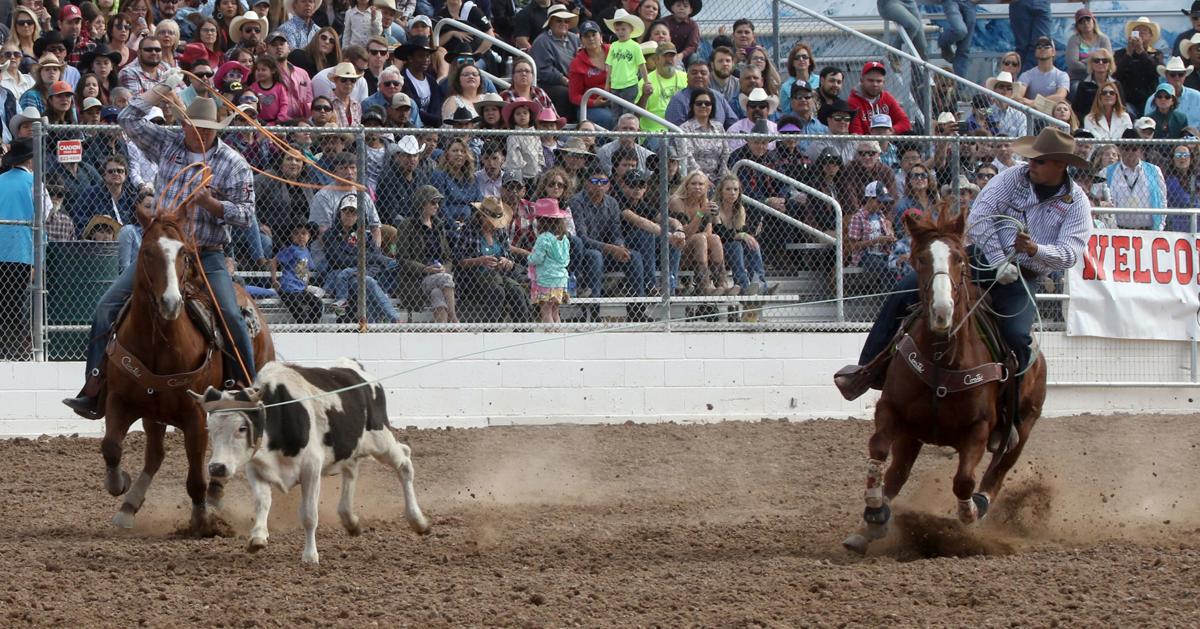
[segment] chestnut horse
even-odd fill
[[[205,460],[207,444],[205,413],[188,393],[189,389],[199,391],[222,384],[223,360],[203,332],[184,311],[186,299],[199,299],[210,303],[219,327],[219,313],[207,290],[198,252],[188,237],[183,211],[149,217],[143,214],[137,218],[146,227],[136,263],[137,269],[128,310],[109,346],[107,367],[106,430],[100,447],[107,467],[106,488],[114,496],[125,494],[125,499],[113,521],[120,528],[131,528],[152,480],[164,459],[164,437],[166,426],[173,426],[183,433],[188,464],[186,487],[192,502],[191,527],[194,534],[208,533],[210,525],[206,495]],[[144,466],[141,475],[131,484],[129,475],[121,467],[122,447],[129,427],[141,417],[146,438]],[[274,359],[274,350],[265,321],[241,286],[237,287],[239,303],[254,309],[260,331],[253,340],[256,366],[260,366]],[[215,483],[207,488],[207,497],[218,507],[224,486]]]
[[[989,437],[1004,413],[1012,411],[1000,401],[1009,376],[1007,368],[995,361],[972,316],[987,316],[974,310],[982,295],[973,281],[964,237],[965,212],[952,217],[943,211],[936,223],[924,215],[906,214],[903,221],[912,237],[911,263],[918,276],[921,309],[887,369],[885,384],[875,410],[875,431],[870,439],[864,527],[842,542],[847,549],[864,554],[870,542],[885,536],[890,518],[890,502],[900,492],[924,443],[952,447],[958,452],[958,467],[953,479],[959,521],[969,524],[984,516],[999,492],[1005,477],[1017,462],[1039,415],[1045,398],[1046,365],[1040,353],[1023,376],[1019,405],[1019,443],[1011,448],[1002,447],[993,455],[977,492],[975,472],[986,451]],[[884,475],[883,467],[890,451],[893,458]]]

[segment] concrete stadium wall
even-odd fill
[[[518,333],[276,334],[281,359],[309,365],[324,365],[341,356],[358,357],[377,378],[408,371],[385,381],[394,426],[473,427],[508,424],[750,420],[870,417],[875,398],[874,392],[854,402],[845,402],[830,382],[835,370],[856,358],[864,335],[845,333],[635,333],[621,332],[566,338],[562,335]],[[72,363],[0,363],[0,436],[63,434],[100,435],[104,424],[75,418],[58,400],[76,392],[81,383],[82,364]],[[1054,387],[1049,395],[1047,415],[1124,412],[1192,412],[1200,401],[1200,388]],[[1048,333],[1047,351],[1052,371],[1078,363],[1069,338]],[[1108,360],[1118,360],[1125,347],[1114,340]],[[1089,338],[1089,351],[1106,342]]]

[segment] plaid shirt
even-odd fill
[[[201,246],[222,246],[230,242],[226,225],[246,226],[254,214],[255,204],[253,185],[253,174],[244,158],[219,139],[203,159],[192,153],[185,147],[182,133],[158,126],[144,119],[150,108],[139,94],[133,98],[128,107],[121,111],[118,121],[127,136],[144,154],[147,159],[159,165],[154,187],[161,198],[185,198],[191,191],[180,193],[191,178],[192,172],[185,172],[172,182],[172,178],[191,163],[205,160],[212,172],[211,186],[213,196],[224,205],[224,219],[219,219],[196,205],[187,210],[194,223],[197,244]]]
[[[865,209],[861,209],[851,217],[847,236],[850,241],[865,241],[874,237],[871,228],[872,214]],[[891,254],[892,244],[880,244],[867,248],[861,249],[852,255],[852,264],[859,264],[864,254],[869,253],[886,256]],[[894,236],[891,219],[884,213],[878,213],[877,216],[883,236]]]
[[[155,68],[153,77],[145,71],[138,60],[134,59],[131,63],[120,70],[118,77],[120,86],[127,88],[136,96],[148,90],[162,80],[171,67],[162,62]]]

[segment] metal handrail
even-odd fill
[[[836,199],[821,191],[770,168],[749,160],[743,159],[736,162],[730,172],[736,176],[740,168],[748,168],[787,184],[831,205],[835,212],[835,236],[832,237],[790,216],[753,199],[749,199],[754,206],[834,246],[835,250],[835,275],[836,315],[838,321],[844,321],[843,232],[843,209]],[[743,201],[748,199],[747,195],[742,195]]]
[[[587,120],[588,101],[591,95],[601,95],[611,102],[615,102],[623,108],[655,122],[672,131],[682,133],[683,131],[679,126],[627,100],[617,96],[601,88],[594,87],[584,91],[579,108],[579,121]]]
[[[508,89],[512,86],[509,81],[493,74],[485,70],[480,70],[481,74],[493,82],[498,88]]]
[[[920,58],[863,34],[836,21],[797,3],[792,0],[775,0],[780,3],[790,7],[812,18],[839,29],[856,38],[860,39],[901,57],[930,71],[962,85],[988,94],[990,98],[1000,101],[1029,115],[1046,120],[1047,124],[1051,124],[1064,128],[1069,132],[1069,125],[1029,106],[994,92],[960,77]]]
[[[432,42],[436,45],[440,40],[440,35],[444,26],[450,26],[464,31],[491,42],[493,47],[497,47],[513,55],[526,59],[531,65],[533,69],[533,84],[537,86],[537,73],[536,64],[531,56],[527,53],[496,37],[457,20],[442,17],[437,23],[432,34]]]

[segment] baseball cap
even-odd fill
[[[277,39],[284,39],[286,42],[287,38],[286,35],[280,30],[273,30],[268,36],[265,41],[268,43],[270,43]]]
[[[84,99],[84,100],[80,109],[85,111],[97,107],[102,107],[102,102],[98,99],[94,97],[88,97]]]
[[[886,75],[886,69],[883,63],[876,61],[867,61],[862,68],[861,74],[865,75],[869,72],[876,70]]]
[[[660,56],[667,54],[677,54],[677,48],[671,41],[667,40],[659,43],[657,47],[657,54]]]
[[[864,192],[864,197],[869,198],[875,198],[879,201],[884,203],[891,202],[893,199],[885,185],[879,181],[874,181],[866,185]]]
[[[1139,118],[1135,121],[1135,128],[1139,130],[1148,129],[1156,129],[1156,122],[1151,118],[1147,116]]]
[[[59,94],[68,93],[74,94],[74,90],[69,83],[60,80],[53,83],[50,88],[49,93],[51,96]]]
[[[579,28],[579,33],[582,35],[591,32],[602,33],[598,25],[595,21],[588,20],[582,23]]]
[[[891,117],[887,114],[876,114],[871,117],[870,128],[893,128],[893,123]]]
[[[423,24],[431,28],[432,28],[432,23],[431,19],[427,16],[423,15],[416,15],[410,19],[410,24],[409,28],[411,29],[413,25],[418,24]]]
[[[77,5],[71,4],[64,4],[60,10],[59,15],[59,21],[62,22],[78,19],[82,19],[82,14],[81,10]]]
[[[114,121],[118,118],[120,111],[116,106],[107,106],[102,108],[101,113],[101,119],[105,121]]]
[[[410,97],[402,92],[397,92],[392,98],[391,108],[398,109],[402,107],[408,107],[412,108],[413,105]]]
[[[508,170],[503,172],[502,177],[502,186],[506,186],[510,184],[519,184],[524,186],[525,182],[519,171]]]
[[[1035,47],[1042,47],[1046,46],[1053,47],[1054,45],[1052,39],[1045,36],[1043,36],[1038,38],[1035,44]]]

